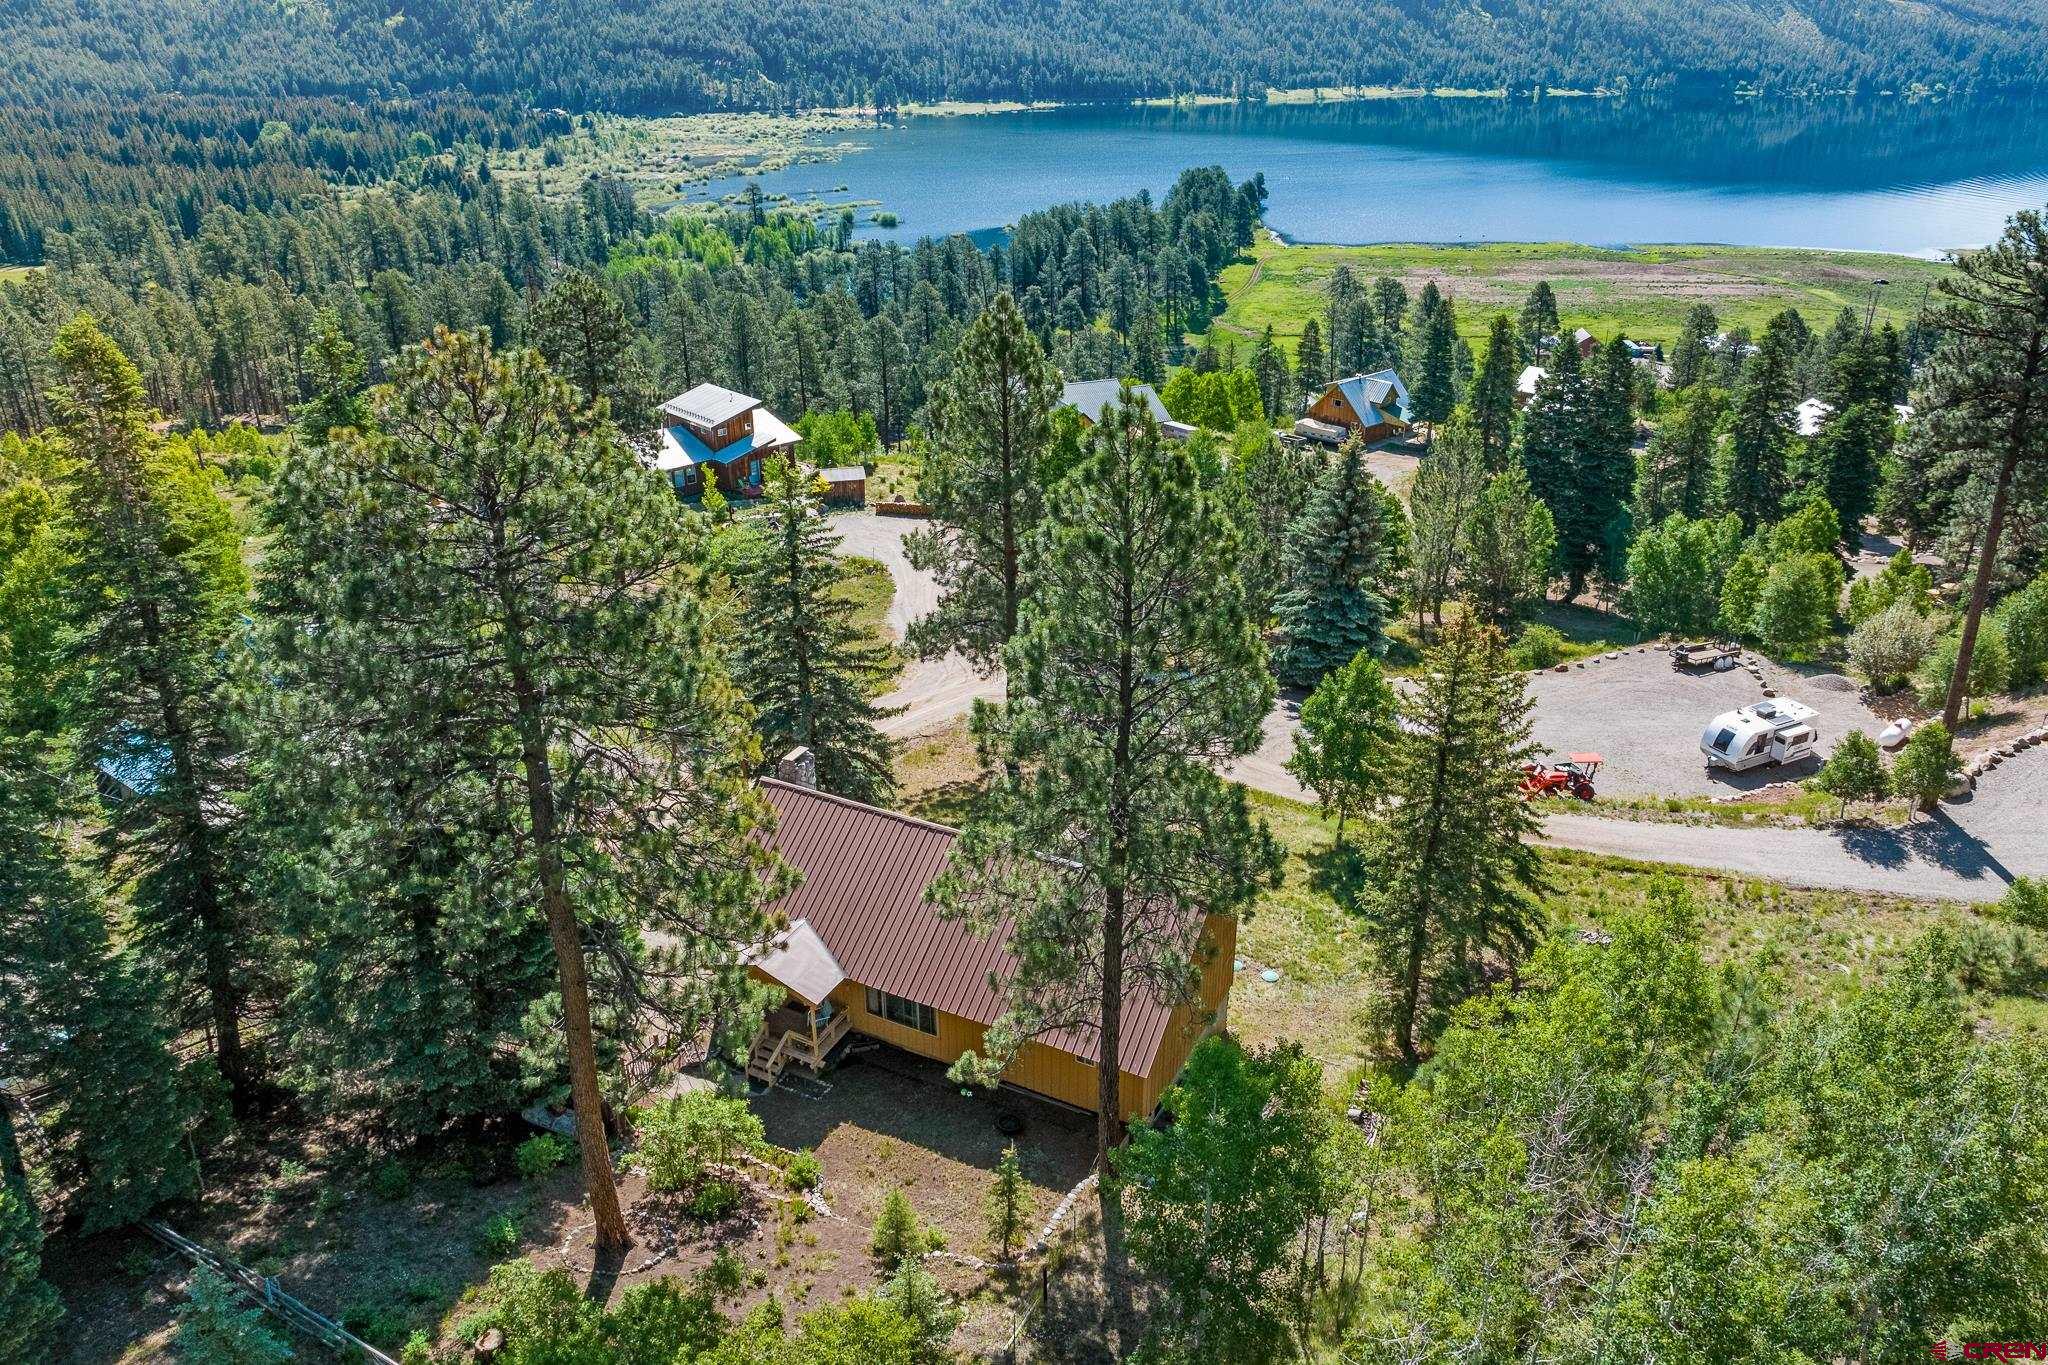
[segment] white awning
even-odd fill
[[[834,956],[805,919],[799,919],[763,947],[751,950],[748,955],[749,964],[783,986],[808,1005],[821,1004],[846,977]]]

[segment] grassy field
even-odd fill
[[[2048,976],[2041,961],[2048,947],[2042,936],[1990,922],[1969,907],[1880,896],[1802,889],[1713,871],[1639,864],[1558,849],[1544,849],[1541,862],[1550,888],[1542,900],[1559,928],[1591,927],[1618,910],[1641,904],[1660,881],[1676,879],[1699,905],[1710,959],[1769,963],[1794,997],[1831,998],[1884,972],[1920,936],[1941,923],[1953,926],[2004,961],[1981,972],[1970,1001],[1987,1027],[2035,1032],[2048,1027]],[[1317,856],[1331,844],[1331,827],[1310,807],[1256,791],[1250,799],[1288,851],[1286,884],[1262,897],[1240,931],[1239,952],[1246,963],[1232,990],[1231,1027],[1249,1042],[1298,1039],[1320,1060],[1331,1081],[1349,1083],[1383,1059],[1374,1048],[1384,1005],[1368,945],[1351,917],[1315,885]],[[1281,973],[1278,982],[1264,982],[1259,970],[1271,967]]]
[[[1291,344],[1309,317],[1322,315],[1325,281],[1342,264],[1366,281],[1383,274],[1401,279],[1413,294],[1429,279],[1457,300],[1461,332],[1477,347],[1495,312],[1518,313],[1527,294],[1539,279],[1551,282],[1565,327],[1584,326],[1604,338],[1620,333],[1641,341],[1671,343],[1694,302],[1714,306],[1723,325],[1760,330],[1770,316],[1788,307],[1798,309],[1817,330],[1827,327],[1842,307],[1867,307],[1875,279],[1890,280],[1880,295],[1876,316],[1903,324],[1948,265],[1898,256],[1785,249],[1683,246],[1612,250],[1562,243],[1342,246],[1288,245],[1265,233],[1247,255],[1223,271],[1220,286],[1228,304],[1213,326],[1241,337],[1257,337],[1268,324]]]
[[[40,267],[34,266],[0,266],[0,284],[25,278]]]

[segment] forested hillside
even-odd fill
[[[129,5],[50,0],[0,9],[0,90],[35,98],[183,93],[364,96],[463,89],[577,109],[670,110],[729,105],[767,107],[944,98],[1089,99],[1320,85],[1418,84],[1478,87],[1592,86],[1817,89],[1891,89],[1920,84],[1979,90],[2039,85],[2048,73],[2048,31],[2032,0],[1986,0],[1936,6],[1826,0],[1790,5],[1763,0],[1604,0],[1583,4],[1286,0],[1200,0],[1166,7],[1129,0],[968,0],[945,8],[826,0],[791,7],[762,0],[567,0],[556,5],[479,5],[447,0],[335,0],[328,4],[280,4],[270,0],[139,0]]]

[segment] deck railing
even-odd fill
[[[838,1012],[813,1034],[809,1017],[797,1011],[782,1009],[769,1014],[749,1056],[759,1057],[763,1044],[771,1037],[775,1039],[773,1049],[757,1064],[750,1064],[749,1072],[763,1079],[773,1079],[789,1060],[800,1061],[814,1072],[821,1070],[832,1049],[851,1032],[852,1016],[847,1012]]]

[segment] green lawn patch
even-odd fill
[[[861,556],[840,557],[841,575],[833,590],[855,605],[854,623],[866,635],[888,648],[890,663],[887,672],[874,680],[870,694],[879,696],[893,688],[903,666],[904,658],[885,624],[886,614],[893,600],[894,582],[888,568],[878,560]]]
[[[1933,282],[1951,270],[1946,264],[1884,254],[1688,245],[1612,250],[1567,243],[1419,244],[1357,246],[1286,245],[1264,232],[1248,254],[1223,272],[1219,288],[1228,302],[1215,327],[1254,338],[1269,324],[1291,347],[1309,316],[1322,317],[1324,284],[1340,264],[1367,281],[1384,274],[1402,280],[1413,294],[1431,278],[1457,300],[1460,331],[1477,350],[1494,312],[1516,313],[1538,279],[1552,283],[1565,327],[1584,326],[1604,338],[1620,333],[1644,342],[1674,342],[1690,306],[1703,301],[1714,307],[1724,327],[1743,326],[1756,333],[1777,312],[1792,307],[1822,331],[1843,307],[1866,308],[1875,279],[1891,281],[1878,297],[1877,318],[1901,325],[1918,309]]]

